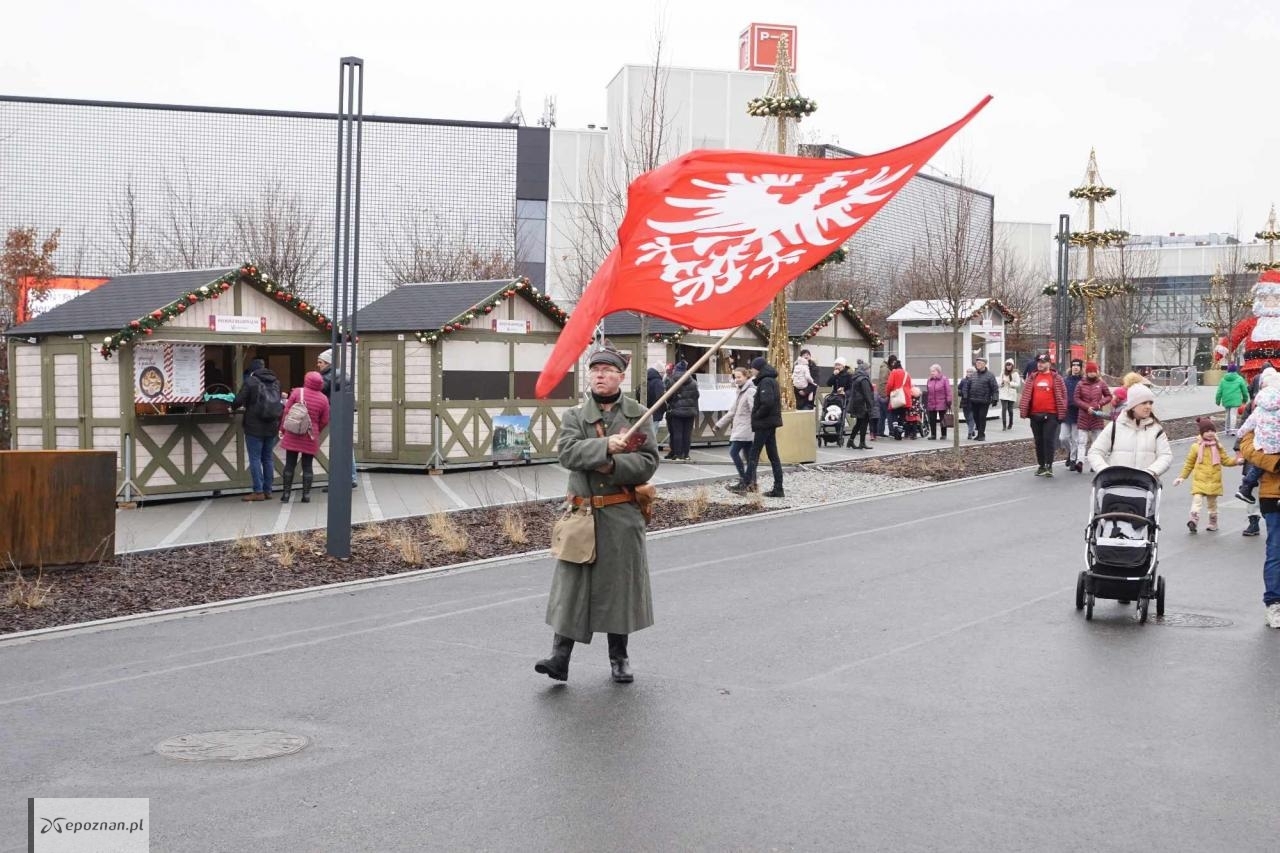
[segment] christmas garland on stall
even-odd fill
[[[522,278],[483,301],[474,305],[452,318],[437,330],[419,331],[415,334],[420,343],[431,344],[438,340],[441,336],[462,330],[470,322],[480,316],[490,314],[505,301],[521,293],[547,315],[562,325],[567,322],[568,314],[547,296],[534,288],[527,278]]]
[[[1114,188],[1098,185],[1089,184],[1069,190],[1068,196],[1072,199],[1096,202],[1102,202],[1115,196],[1117,192]]]
[[[757,117],[801,118],[812,114],[818,110],[818,104],[812,99],[801,96],[762,96],[750,99],[747,105],[747,112],[750,116]]]
[[[845,313],[851,316],[855,325],[868,339],[873,348],[881,346],[882,340],[871,328],[858,312],[852,308],[850,300],[843,300],[836,303],[814,322],[800,335],[791,337],[792,342],[798,344],[802,343],[813,337],[817,332],[831,323],[837,314]]]
[[[189,291],[170,303],[130,322],[113,334],[104,337],[100,349],[103,358],[108,359],[122,346],[140,337],[150,336],[174,318],[200,302],[217,299],[238,281],[247,282],[300,315],[322,331],[332,331],[333,323],[316,307],[264,275],[253,264],[247,263],[237,270],[228,273],[211,282]]]

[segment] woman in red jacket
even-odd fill
[[[889,432],[895,440],[901,440],[905,432],[905,418],[912,401],[911,393],[912,387],[912,380],[896,355],[891,355],[885,360],[890,369],[885,385],[884,393],[889,401]],[[895,395],[895,391],[900,391],[901,395]]]
[[[303,388],[293,388],[284,407],[285,416],[281,420],[281,447],[286,450],[286,459],[284,467],[281,502],[286,503],[291,500],[291,488],[299,456],[302,461],[302,503],[309,503],[313,479],[313,461],[319,450],[319,436],[330,421],[330,404],[323,392],[323,376],[313,370],[305,375]],[[310,429],[304,433],[296,433],[286,429],[286,424],[290,419],[289,414],[294,404],[300,402],[304,405],[310,417]]]
[[[1066,418],[1067,406],[1065,382],[1059,374],[1052,370],[1048,355],[1042,354],[1037,358],[1037,370],[1028,377],[1024,383],[1019,406],[1021,418],[1031,420],[1038,467],[1035,476],[1053,477],[1052,466],[1059,426]]]

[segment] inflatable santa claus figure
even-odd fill
[[[1243,357],[1239,360],[1241,374],[1249,382],[1267,366],[1272,363],[1280,370],[1280,271],[1268,270],[1261,273],[1252,290],[1253,298],[1253,315],[1239,322],[1228,335],[1222,338],[1215,350],[1215,362],[1233,354],[1243,343]]]

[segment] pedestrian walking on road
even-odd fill
[[[1007,359],[1004,364],[1004,368],[998,381],[999,387],[998,395],[1001,405],[1002,431],[1012,430],[1015,420],[1015,413],[1020,399],[1023,377],[1017,370],[1013,359]]]
[[[1241,437],[1241,450],[1246,461],[1262,470],[1259,486],[1259,506],[1267,527],[1267,538],[1263,571],[1264,588],[1263,601],[1266,611],[1266,623],[1269,627],[1280,629],[1280,475],[1276,472],[1280,464],[1280,454],[1265,453],[1255,443],[1258,436],[1256,432],[1251,432]]]
[[[851,449],[870,449],[867,443],[868,427],[875,424],[876,403],[874,386],[870,379],[868,368],[865,362],[859,359],[853,372],[849,403],[849,414],[854,419],[847,445]]]
[[[734,367],[732,375],[732,381],[737,389],[734,401],[730,410],[716,422],[716,429],[722,429],[726,426],[730,426],[730,437],[729,454],[738,474],[738,482],[726,485],[731,492],[746,492],[751,485],[747,478],[747,471],[745,455],[749,453],[754,436],[751,426],[751,415],[756,390],[747,367]]]
[[[884,390],[888,399],[889,421],[888,433],[896,440],[902,440],[906,431],[906,420],[912,401],[911,393],[912,379],[896,356],[892,355],[887,358],[890,369],[886,381]]]
[[[961,410],[967,425],[967,439],[972,440],[975,435],[975,416],[969,398],[969,391],[976,369],[972,366],[967,366],[965,370],[965,377],[957,384],[957,393],[960,399]]]
[[[1073,395],[1077,411],[1075,437],[1074,470],[1078,473],[1082,472],[1089,447],[1106,425],[1110,422],[1103,409],[1113,400],[1112,393],[1100,376],[1096,362],[1088,362],[1085,366],[1085,375],[1076,385]]]
[[[987,359],[980,356],[974,359],[974,373],[968,389],[968,396],[973,416],[974,440],[985,441],[986,425],[991,405],[997,402],[999,398],[998,382],[995,377],[987,368]]]
[[[1041,355],[1037,361],[1037,371],[1024,383],[1020,405],[1021,418],[1030,420],[1038,466],[1035,476],[1053,477],[1052,467],[1059,424],[1065,419],[1067,407],[1065,382],[1058,373],[1054,371],[1047,355]]]
[[[319,454],[319,437],[330,421],[330,402],[322,392],[323,378],[319,372],[311,371],[305,374],[303,388],[293,388],[284,406],[285,415],[281,422],[280,445],[287,453],[283,472],[281,502],[288,503],[291,499],[291,493],[295,470],[300,458],[302,471],[301,490],[301,503],[309,503],[314,476],[313,465],[315,456]],[[297,420],[293,413],[295,404],[301,404],[307,413],[304,432],[294,431]]]
[[[1238,371],[1238,367],[1234,362],[1227,366],[1227,372],[1220,381],[1215,395],[1215,404],[1223,406],[1226,411],[1226,434],[1231,435],[1235,433],[1239,409],[1249,403],[1249,392],[1247,384],[1244,378]]]
[[[753,403],[751,422],[753,437],[746,474],[747,485],[758,489],[757,472],[761,452],[768,452],[773,478],[773,488],[764,496],[780,498],[784,497],[783,473],[777,449],[776,430],[783,424],[780,388],[776,369],[767,363],[763,357],[756,357],[751,363],[756,391]]]
[[[637,499],[635,487],[647,483],[657,470],[659,461],[653,426],[648,420],[636,434],[643,439],[638,448],[623,437],[647,409],[620,391],[628,361],[614,348],[596,350],[588,360],[589,397],[564,414],[558,444],[559,463],[569,471],[567,502],[580,507],[590,507],[594,522],[595,558],[591,563],[556,562],[545,619],[554,632],[552,654],[534,665],[536,671],[558,681],[567,681],[570,658],[575,642],[590,643],[594,633],[606,632],[612,680],[620,684],[633,681],[628,648],[629,635],[654,624],[646,543],[646,521]]]
[[[672,461],[689,461],[692,431],[699,412],[698,401],[700,394],[696,376],[691,376],[682,384],[668,400],[666,414],[671,449],[666,457]],[[687,373],[687,364],[682,360],[676,363],[668,389]]]
[[[1222,468],[1236,466],[1235,457],[1219,444],[1215,426],[1210,418],[1197,418],[1198,439],[1192,443],[1180,474],[1174,481],[1173,486],[1178,486],[1189,477],[1191,478],[1192,502],[1187,526],[1191,534],[1197,533],[1202,504],[1207,505],[1208,517],[1206,531],[1213,532],[1218,531],[1218,499],[1223,493]]]
[[[926,382],[925,394],[926,398],[925,404],[928,420],[930,440],[937,440],[940,428],[942,441],[947,438],[946,414],[950,412],[952,404],[951,380],[944,375],[939,363],[930,366],[930,375]]]
[[[1065,464],[1069,470],[1077,470],[1077,432],[1078,410],[1075,400],[1075,390],[1084,377],[1084,363],[1082,359],[1071,359],[1068,374],[1064,379],[1067,403],[1067,412],[1065,420],[1060,424],[1058,436],[1058,446],[1065,447],[1067,456]]]
[[[1168,469],[1172,461],[1172,450],[1162,425],[1153,412],[1154,394],[1147,385],[1138,383],[1129,390],[1129,404],[1122,415],[1102,432],[1089,451],[1088,460],[1092,471],[1099,472],[1112,465],[1117,465],[1144,470],[1158,478]]]

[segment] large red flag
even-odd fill
[[[546,397],[587,346],[601,317],[619,310],[637,311],[697,329],[728,329],[742,324],[759,314],[779,290],[842,245],[883,206],[959,130],[991,100],[989,95],[959,121],[914,143],[877,155],[836,159],[804,158],[754,152],[695,150],[638,177],[630,186],[627,211],[619,232],[619,242],[583,292],[537,382],[536,396]]]

